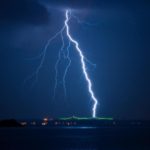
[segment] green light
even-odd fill
[[[81,117],[71,116],[73,117],[69,117],[59,118],[59,120],[110,120],[110,121],[114,119],[110,117],[94,117],[96,118],[88,117]]]

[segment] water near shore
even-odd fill
[[[101,128],[93,127],[38,127],[26,127],[24,128],[0,128],[0,150],[55,150],[56,149],[61,150],[131,150],[150,150],[150,128],[146,127],[147,128],[141,127],[143,128],[137,127],[133,128],[127,127],[120,127],[122,128],[116,127],[117,128],[111,127],[99,127]]]

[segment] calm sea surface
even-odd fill
[[[85,127],[77,128],[64,128],[36,127],[28,127],[26,128],[0,128],[0,150],[131,150],[150,150],[150,132],[149,128],[108,128],[110,127],[103,128],[105,127],[99,128],[90,128]]]

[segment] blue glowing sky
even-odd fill
[[[55,71],[54,66],[56,62],[59,50],[61,45],[61,41],[59,37],[50,44],[43,67],[40,71],[38,81],[34,87],[30,89],[31,82],[27,82],[23,87],[23,80],[30,75],[36,68],[39,64],[39,60],[29,59],[38,55],[42,50],[47,40],[57,32],[64,25],[65,14],[64,9],[71,8],[73,13],[82,20],[90,23],[92,25],[78,24],[73,18],[70,22],[71,34],[78,41],[86,56],[92,62],[96,64],[96,69],[88,64],[88,71],[93,84],[95,94],[99,101],[98,111],[97,112],[98,116],[107,116],[124,119],[150,119],[150,90],[149,86],[150,82],[149,78],[150,76],[150,43],[150,27],[150,3],[147,1],[112,1],[108,0],[82,1],[76,1],[68,2],[64,0],[57,1],[47,0],[41,2],[36,0],[13,0],[0,1],[0,70],[0,92],[0,118],[38,118],[46,116],[51,116],[55,117],[76,115],[77,116],[91,116],[91,109],[92,103],[87,91],[87,86],[81,68],[78,55],[74,48],[70,48],[70,56],[72,60],[71,66],[67,75],[66,85],[67,89],[67,97],[65,100],[61,82],[58,88],[55,100],[52,99],[53,95],[55,75]],[[63,68],[63,61],[59,69],[60,73],[60,79]]]

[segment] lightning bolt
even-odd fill
[[[62,57],[68,61],[68,62],[64,71],[63,79],[62,83],[63,81],[63,86],[65,98],[66,98],[67,94],[66,89],[66,76],[68,72],[69,68],[71,64],[71,60],[69,54],[70,54],[69,51],[70,45],[71,47],[70,40],[68,44],[68,45],[66,49],[67,49],[67,53],[65,55],[65,49],[64,51],[65,47],[64,40],[63,32],[65,28],[65,25],[63,29],[60,33],[62,42],[62,45],[58,55],[58,58],[55,65],[55,81],[54,92],[53,99],[55,99],[56,91],[58,84],[58,67],[59,63],[61,60],[62,55],[64,56]]]
[[[24,86],[27,82],[28,81],[32,79],[33,77],[34,79],[32,83],[31,88],[33,88],[35,84],[38,80],[38,76],[41,69],[44,63],[47,51],[49,46],[53,40],[57,38],[61,33],[62,35],[63,30],[64,32],[65,26],[63,26],[60,31],[57,32],[54,36],[49,39],[44,47],[44,48],[40,54],[34,58],[31,59],[37,59],[41,58],[40,64],[38,66],[34,72],[24,80],[24,84],[23,84]],[[57,65],[56,63],[55,67]],[[59,54],[60,56],[60,51]]]
[[[65,44],[64,46],[64,40],[63,33],[64,29],[60,32],[62,43],[61,49],[60,49],[58,54],[58,58],[55,65],[55,81],[54,90],[54,94],[53,99],[55,99],[56,91],[58,83],[58,67],[59,63],[61,60],[62,54],[64,58],[65,56],[64,52],[64,48]],[[64,89],[64,91],[65,91],[65,90]]]
[[[69,40],[69,42],[67,48],[67,53],[65,58],[68,60],[68,63],[65,70],[63,78],[63,82],[65,97],[67,95],[66,88],[66,76],[69,68],[71,64],[71,60],[69,54],[69,49],[71,45]]]
[[[98,102],[97,98],[96,98],[92,88],[92,84],[88,74],[87,71],[85,61],[85,56],[84,56],[82,51],[79,47],[79,43],[72,37],[70,33],[70,29],[68,24],[69,20],[69,14],[72,13],[68,10],[67,9],[65,14],[66,18],[65,21],[66,33],[67,35],[69,40],[74,44],[77,51],[80,57],[81,65],[82,65],[82,69],[83,73],[88,85],[88,90],[92,100],[93,100],[94,104],[92,110],[92,116],[95,117],[96,117],[96,110]]]
[[[98,103],[98,102],[97,98],[96,98],[92,88],[92,83],[89,77],[87,70],[86,63],[88,63],[93,66],[97,66],[90,61],[84,56],[82,51],[79,46],[79,43],[71,36],[70,32],[69,21],[71,18],[72,17],[76,19],[78,23],[83,23],[75,16],[71,15],[71,11],[70,10],[66,10],[65,14],[65,18],[64,25],[61,29],[61,30],[57,32],[54,36],[49,39],[45,45],[45,46],[41,53],[33,59],[40,59],[40,62],[38,66],[34,72],[28,77],[24,80],[24,85],[29,79],[30,81],[33,77],[34,79],[31,87],[33,87],[38,80],[38,76],[40,71],[41,70],[45,60],[46,55],[48,48],[52,41],[56,39],[59,35],[61,38],[62,44],[60,49],[58,53],[58,57],[55,66],[55,77],[54,92],[53,99],[55,99],[56,92],[58,84],[58,67],[60,62],[62,58],[66,60],[67,60],[67,64],[65,67],[65,68],[62,80],[65,97],[66,97],[67,94],[66,89],[66,78],[69,68],[71,64],[70,51],[71,44],[75,46],[76,50],[78,53],[79,54],[82,68],[82,71],[88,86],[88,91],[94,104],[93,103],[92,112],[92,116],[95,117],[96,117],[96,111]],[[66,48],[65,49],[64,34],[63,36],[64,32],[65,31],[68,42],[68,44]],[[65,51],[66,49],[66,53]]]

